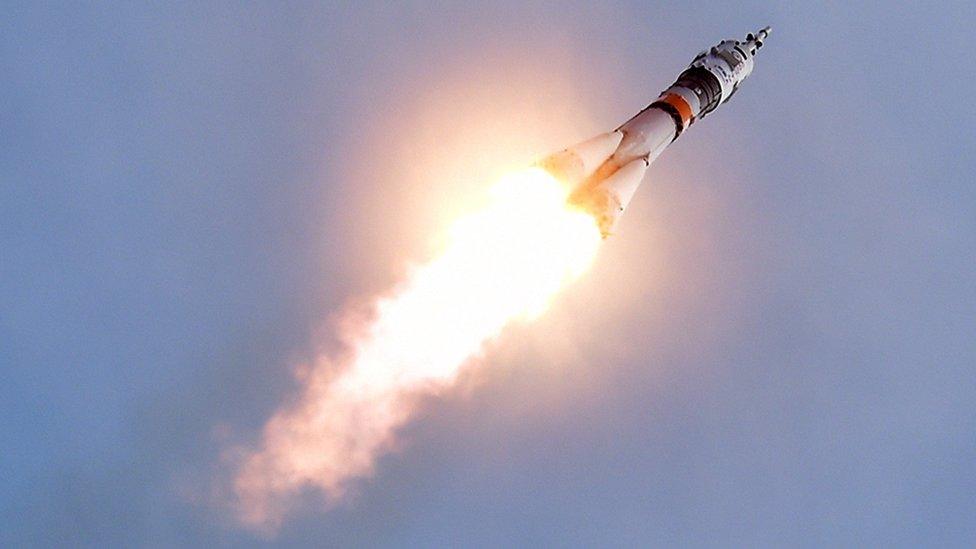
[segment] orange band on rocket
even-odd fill
[[[670,93],[659,99],[659,101],[666,103],[674,108],[682,119],[682,127],[686,128],[690,123],[693,115],[691,107],[685,99],[679,95]]]

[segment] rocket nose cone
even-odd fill
[[[757,50],[762,47],[770,32],[771,32],[771,26],[766,26],[758,31],[754,34],[750,33],[747,37],[747,42],[754,43]]]

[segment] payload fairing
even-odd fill
[[[726,40],[697,55],[686,70],[656,100],[615,130],[598,136],[552,155],[540,162],[540,166],[575,188],[569,200],[594,215],[604,237],[609,236],[634,194],[651,162],[690,125],[710,113],[730,98],[753,69],[755,56],[770,33],[770,27],[765,27],[756,33],[747,35],[744,41]]]

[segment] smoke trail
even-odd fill
[[[352,481],[371,475],[377,457],[395,447],[395,431],[409,420],[417,396],[449,388],[464,365],[479,356],[486,342],[498,336],[508,323],[540,315],[559,289],[580,276],[593,261],[601,236],[591,216],[566,206],[566,188],[544,170],[533,168],[508,176],[493,187],[488,205],[454,223],[446,249],[432,261],[415,269],[399,288],[374,303],[375,314],[358,333],[347,338],[349,357],[337,364],[323,357],[302,376],[303,387],[296,401],[283,407],[266,423],[260,447],[245,454],[233,482],[239,520],[253,528],[274,531],[280,524],[299,492],[309,487],[319,489],[329,504],[340,501]]]

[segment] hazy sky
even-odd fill
[[[5,6],[0,33],[0,545],[311,546],[972,546],[976,541],[976,116],[970,56],[976,11],[970,1],[930,5],[738,2],[460,5],[408,4],[345,7],[275,3],[249,7],[202,2],[153,8],[105,4],[82,9],[29,2]],[[222,447],[253,438],[269,414],[294,391],[291,367],[331,344],[329,321],[347,305],[393,286],[465,200],[503,171],[615,126],[648,103],[703,47],[768,25],[774,30],[752,76],[730,103],[686,133],[652,168],[631,209],[592,271],[535,324],[514,327],[489,349],[476,380],[430,401],[404,434],[404,444],[344,507],[325,514],[312,505],[269,542],[238,529],[208,499]]]

